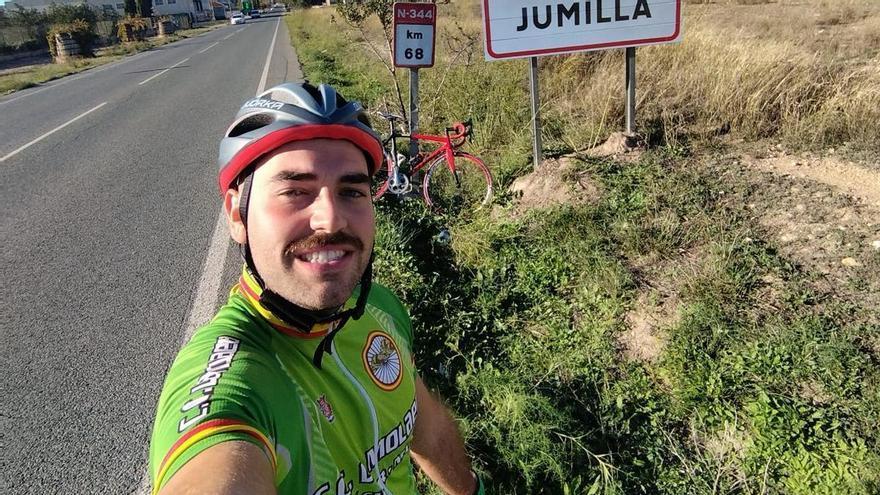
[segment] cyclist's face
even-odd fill
[[[374,239],[375,222],[367,163],[363,153],[351,143],[340,140],[317,139],[291,143],[274,152],[255,172],[248,210],[247,237],[256,267],[268,287],[293,302],[309,309],[325,309],[339,306],[346,301],[359,281],[369,259]]]

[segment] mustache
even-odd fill
[[[285,251],[285,255],[289,255],[306,250],[316,249],[324,247],[328,245],[344,245],[359,251],[364,249],[363,242],[357,237],[341,232],[337,232],[330,234],[314,234],[308,237],[295,241],[288,245]]]

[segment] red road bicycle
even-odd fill
[[[458,149],[472,133],[472,121],[454,123],[452,127],[446,127],[444,136],[417,134],[406,135],[397,131],[395,122],[403,120],[401,116],[380,112],[380,116],[390,122],[391,134],[383,143],[386,150],[386,163],[377,174],[381,181],[373,196],[376,200],[388,192],[400,196],[410,194],[419,181],[417,175],[422,169],[426,169],[421,181],[421,193],[426,204],[433,209],[445,212],[479,208],[490,203],[493,195],[493,183],[491,173],[480,158]],[[440,143],[439,147],[426,154],[420,153],[409,159],[397,152],[396,138]]]

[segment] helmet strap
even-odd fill
[[[308,309],[294,303],[268,288],[256,269],[248,242],[240,246],[240,250],[248,269],[256,282],[262,290],[259,300],[259,304],[289,325],[307,334],[311,332],[318,324],[331,323],[331,330],[320,342],[313,357],[313,364],[321,370],[322,357],[325,352],[332,354],[332,341],[335,336],[345,325],[350,318],[357,320],[364,314],[372,282],[372,268],[374,257],[373,252],[360,279],[360,291],[354,307],[340,312],[338,308],[329,312]]]
[[[241,220],[246,230],[247,226],[247,215],[250,195],[253,183],[253,171],[250,173],[246,174],[239,187],[240,194],[239,201],[239,212]],[[256,274],[255,270],[252,271]]]
[[[372,267],[374,256],[371,251],[371,255],[360,281],[361,288],[355,306],[336,315],[330,318],[337,320],[332,326],[330,333],[323,338],[316,349],[313,359],[313,364],[319,369],[321,369],[321,363],[324,352],[332,354],[332,341],[335,336],[345,325],[350,317],[356,321],[364,314],[369,293],[371,288],[372,272]]]

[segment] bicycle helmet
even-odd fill
[[[348,102],[330,86],[322,84],[316,88],[308,83],[285,83],[274,87],[245,102],[224,135],[219,147],[219,187],[222,195],[232,188],[240,189],[239,209],[244,226],[247,230],[247,210],[255,165],[264,157],[281,146],[294,141],[325,138],[345,140],[357,146],[366,157],[370,175],[374,174],[384,159],[384,151],[379,137],[371,128],[363,107],[359,102]],[[363,315],[371,284],[373,256],[371,256],[360,281],[361,289],[354,307],[343,311],[341,307],[329,310],[312,310],[301,307],[268,288],[256,269],[248,243],[244,243],[240,249],[248,270],[259,287],[259,302],[261,306],[291,326],[307,334],[329,324],[333,327],[316,350],[313,362],[320,369],[323,352],[331,352],[332,339],[349,318],[358,319]]]
[[[220,143],[218,163],[220,169],[219,186],[221,194],[235,185],[236,180],[255,163],[270,152],[293,141],[321,138],[348,140],[364,152],[372,176],[383,161],[384,153],[380,138],[371,128],[363,106],[357,101],[348,102],[330,86],[322,84],[316,88],[308,83],[285,83],[267,90],[255,97],[244,102]]]

